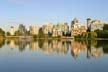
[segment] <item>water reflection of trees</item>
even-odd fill
[[[64,42],[57,40],[45,40],[43,43],[43,45],[41,49],[45,54],[50,54],[56,52],[59,54],[66,54],[68,51],[69,47],[67,47],[67,42],[62,43]]]
[[[0,48],[2,48],[5,44],[5,39],[1,38],[0,39]]]
[[[108,40],[104,40],[102,41],[101,39],[99,42],[98,40],[97,47],[102,47],[103,48],[103,52],[106,54],[108,54]]]
[[[20,52],[24,52],[25,50],[25,49],[29,48],[30,51],[41,51],[46,54],[50,54],[55,53],[62,55],[67,54],[69,52],[69,48],[70,48],[71,54],[75,59],[77,59],[81,53],[85,53],[87,58],[90,59],[91,57],[98,58],[103,54],[108,54],[108,42],[107,40],[103,41],[105,40],[102,41],[98,40],[81,40],[77,41],[69,40],[59,40],[57,39],[53,40],[49,40],[41,39],[30,41],[26,40],[12,39],[7,39],[6,42],[9,47],[9,48],[14,49],[15,47],[16,49],[17,47]],[[4,44],[5,46],[5,40],[0,39],[0,47],[1,49]]]
[[[86,46],[86,55],[89,60],[91,57],[99,58],[103,52],[104,54],[105,52],[104,53],[104,46],[108,47],[107,43],[108,43],[107,41],[106,43],[103,39],[102,41],[98,40],[79,40],[78,42],[82,44],[84,46]],[[105,48],[106,49],[108,49],[108,48]],[[105,50],[107,51],[108,51],[108,50]],[[104,44],[104,42],[105,42],[105,43]]]

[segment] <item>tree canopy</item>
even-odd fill
[[[104,24],[103,29],[104,30],[108,30],[108,24]]]

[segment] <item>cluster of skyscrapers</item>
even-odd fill
[[[36,25],[30,26],[29,25],[29,30],[27,30],[25,26],[23,24],[19,24],[19,26],[18,30],[14,30],[16,29],[12,26],[10,28],[8,32],[9,32],[11,36],[14,36],[16,31],[19,31],[22,35],[26,35],[24,34],[29,35],[38,35],[39,34],[39,30],[42,29],[43,33],[46,35],[50,35],[55,37],[58,36],[73,36],[80,35],[85,32],[88,31],[93,31],[97,29],[102,30],[103,29],[103,25],[106,23],[101,23],[101,21],[97,19],[96,20],[92,20],[89,18],[87,18],[87,24],[86,22],[87,28],[86,26],[79,23],[77,18],[74,18],[71,23],[70,29],[68,23],[66,22],[57,23],[56,25],[52,23],[47,23],[43,25],[40,27]]]

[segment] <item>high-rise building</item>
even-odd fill
[[[89,18],[87,18],[87,31],[89,31],[90,33],[91,29],[91,19]]]
[[[104,30],[103,29],[104,24],[99,21],[101,20],[96,20],[98,19],[94,20],[91,22],[91,31],[94,31],[98,29],[100,30]]]
[[[79,34],[80,34],[80,28],[79,27],[77,18],[73,18],[75,19],[71,22],[71,36],[75,36]]]
[[[86,27],[85,26],[81,26],[80,29],[80,34],[84,33],[85,31],[86,33]]]
[[[31,26],[29,27],[30,35],[38,35],[39,29],[39,27],[37,26]]]
[[[69,31],[69,27],[67,22],[60,22],[62,23],[58,23],[57,25],[59,29],[61,29],[62,32],[65,36]]]
[[[80,35],[85,32],[86,32],[86,30],[85,26],[80,26],[79,22],[78,24],[78,20],[79,19],[75,18],[74,19],[71,23],[71,36],[73,37],[79,35]]]
[[[53,37],[62,36],[62,32],[61,28],[58,27],[60,26],[54,25],[53,28],[53,34],[52,35]]]
[[[51,23],[46,23],[46,24],[42,26],[42,27],[44,34],[49,35],[47,34],[52,34],[53,26],[53,24]]]
[[[9,32],[11,36],[15,34],[15,30],[13,26],[11,26],[9,30]]]
[[[22,24],[20,24],[19,27],[18,31],[23,35],[25,35],[27,31],[24,25]]]
[[[71,23],[71,27],[75,25],[78,25],[78,19],[76,18],[75,17]]]

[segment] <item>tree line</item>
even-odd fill
[[[83,33],[80,35],[75,36],[75,38],[83,38],[88,39],[101,38],[108,38],[108,24],[104,24],[103,29],[104,30],[100,30],[98,29],[94,31],[87,31],[84,33]]]

